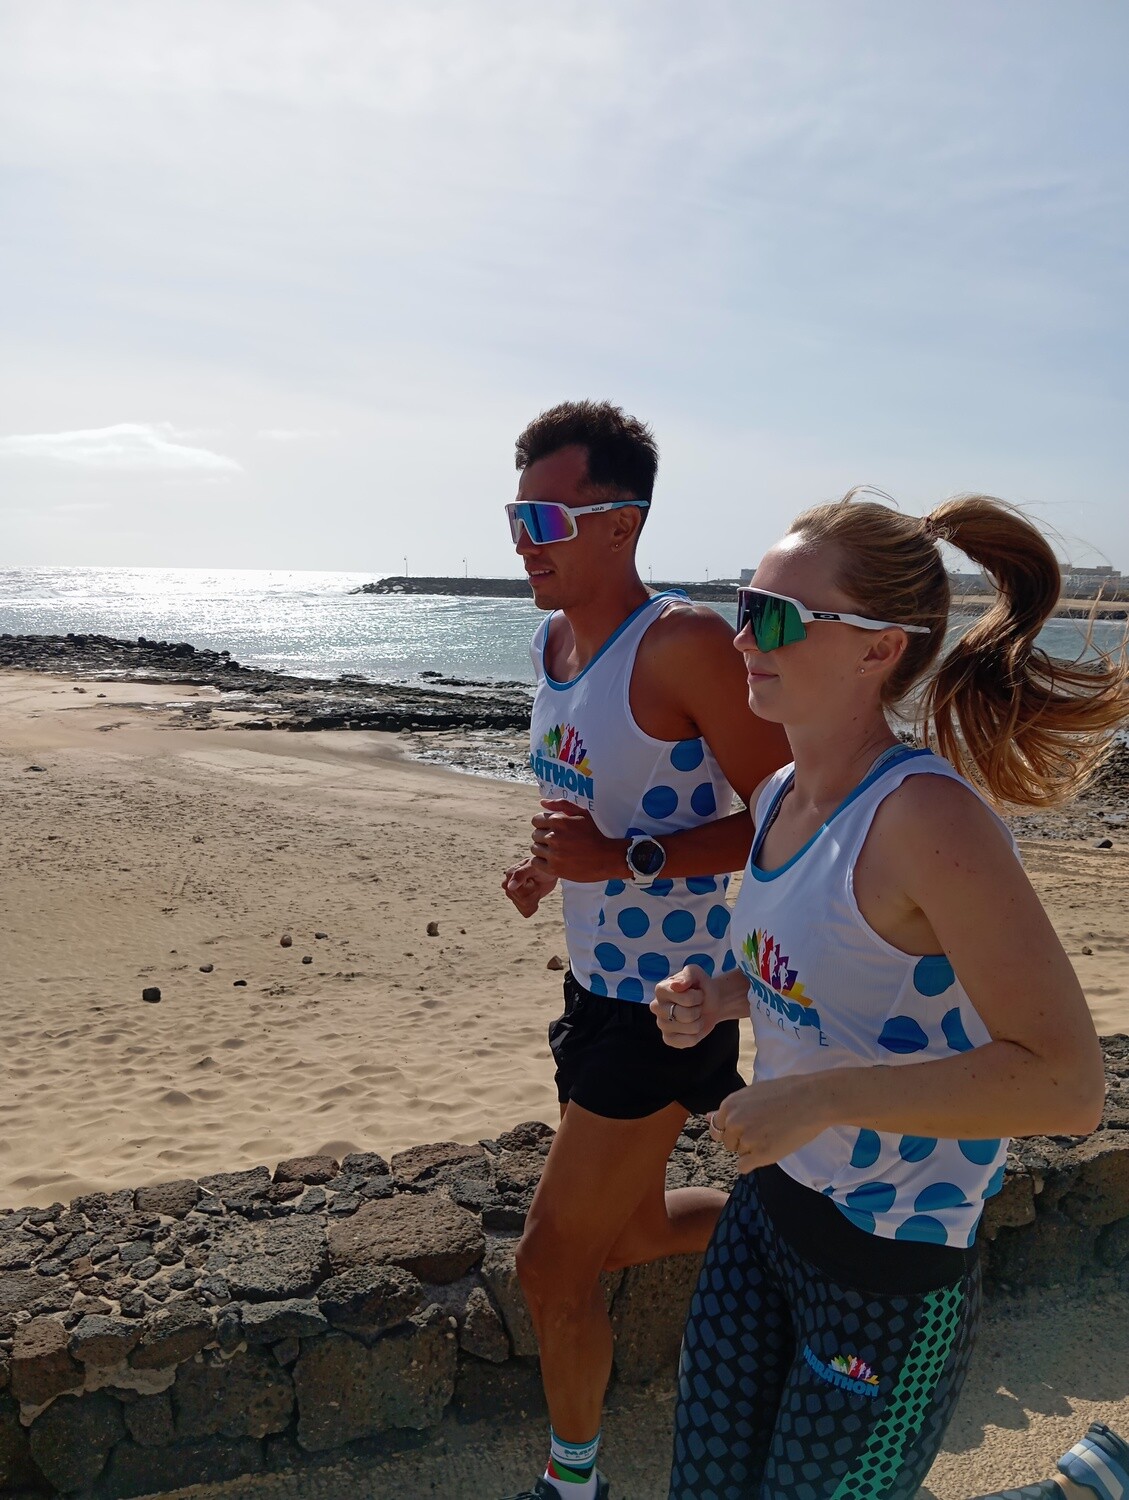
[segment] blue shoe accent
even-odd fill
[[[1129,1444],[1105,1424],[1095,1423],[1081,1439],[1058,1462],[1058,1469],[1076,1484],[1086,1486],[1103,1500],[1129,1500]]]
[[[508,1500],[561,1500],[561,1492],[542,1475],[536,1481],[533,1489],[511,1497]],[[608,1500],[609,1494],[609,1481],[603,1476],[597,1473],[597,1493],[596,1500]]]

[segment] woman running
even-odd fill
[[[936,1455],[968,1366],[981,1295],[974,1238],[985,1200],[1001,1187],[1009,1135],[1090,1133],[1100,1121],[1105,1093],[1101,1052],[1078,980],[1019,862],[1014,841],[990,803],[1042,808],[1064,801],[1095,771],[1129,708],[1125,661],[1055,662],[1033,643],[1060,596],[1060,571],[1046,539],[1015,510],[985,496],[953,498],[921,521],[852,494],[801,515],[740,593],[738,648],[745,657],[752,710],[785,726],[794,761],[766,780],[752,801],[756,835],[730,926],[739,971],[713,974],[691,966],[658,987],[652,1007],[670,1046],[693,1046],[722,1020],[751,1012],[756,1042],[755,1082],[725,1099],[713,1120],[713,1135],[738,1155],[741,1175],[710,1243],[689,1315],[680,1365],[671,1500],[831,1500],[913,1496]],[[995,582],[997,601],[940,662],[951,600],[940,541],[970,556]],[[901,744],[887,717],[917,686],[925,741],[941,753]],[[1018,1493],[1087,1496],[1064,1478]]]

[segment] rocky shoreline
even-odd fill
[[[212,688],[221,696],[170,704],[172,727],[253,731],[372,730],[400,734],[405,753],[415,759],[494,778],[529,780],[525,759],[532,686],[516,681],[490,682],[423,673],[427,687],[373,681],[350,674],[331,680],[286,674],[239,664],[228,653],[139,637],[136,641],[74,632],[64,636],[0,634],[0,667],[69,676],[79,681],[126,681]],[[1017,837],[1082,840],[1108,848],[1129,838],[1129,745],[1122,740],[1091,785],[1065,808],[1014,815],[1008,819]]]
[[[429,686],[420,688],[398,683],[376,682],[349,673],[333,680],[302,677],[239,664],[228,653],[139,637],[136,641],[75,632],[64,636],[0,634],[0,668],[59,674],[82,680],[127,681],[213,688],[223,695],[218,701],[198,700],[180,707],[185,727],[211,729],[227,715],[229,728],[305,732],[334,729],[406,732],[463,730],[512,731],[528,726],[531,689],[523,683],[473,681],[424,672]]]

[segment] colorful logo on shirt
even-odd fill
[[[803,1354],[804,1360],[814,1373],[829,1383],[854,1394],[873,1398],[879,1394],[879,1380],[867,1363],[854,1355],[839,1354],[834,1356],[829,1364],[821,1361],[808,1345],[804,1347]]]
[[[819,1014],[798,978],[797,970],[790,966],[790,958],[783,953],[777,940],[765,931],[755,931],[747,935],[742,946],[744,959],[742,966],[760,1006],[766,1008],[781,1024],[788,1023],[797,1030],[802,1027],[814,1028],[819,1033],[822,1045],[822,1028]]]
[[[529,755],[530,768],[539,781],[566,790],[591,801],[594,797],[594,780],[584,743],[574,726],[566,724],[556,726],[543,736],[541,746]]]

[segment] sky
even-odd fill
[[[1022,504],[1056,536],[1063,560],[1129,568],[1129,89],[1129,9],[1118,0],[788,0],[572,0],[569,4],[380,0],[0,0],[0,565],[153,565],[509,575],[520,573],[501,508],[514,491],[513,438],[536,412],[567,398],[609,398],[652,424],[662,452],[656,498],[639,553],[645,576],[702,579],[751,567],[801,508],[871,482],[918,514],[955,491],[983,490]]]

